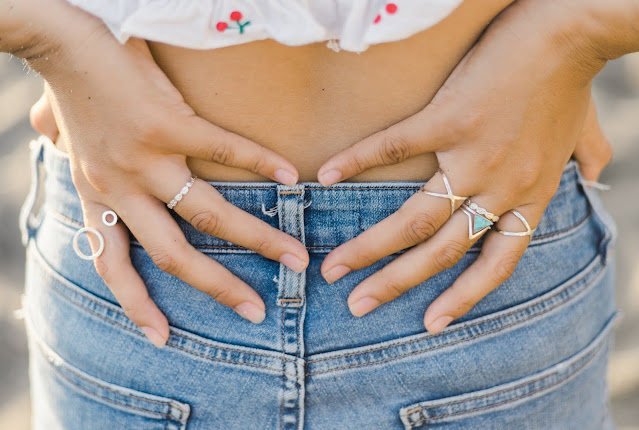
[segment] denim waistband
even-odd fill
[[[302,182],[292,187],[272,182],[207,181],[214,187],[232,204],[277,228],[282,229],[281,221],[278,217],[278,206],[292,201],[300,206],[299,217],[303,218],[299,224],[305,227],[299,236],[311,252],[325,252],[349,240],[398,210],[403,203],[423,185],[424,181],[345,182],[326,187],[317,182]],[[40,193],[39,188],[44,185],[43,203],[45,210],[53,212],[72,224],[82,225],[83,217],[79,197],[71,178],[69,156],[57,148],[48,138],[42,137],[31,142],[33,170],[32,189],[21,214],[25,245],[30,231],[29,221],[32,217],[31,211]],[[564,169],[557,192],[551,200],[535,232],[531,245],[549,240],[585,220],[591,212],[591,205],[582,185],[582,178],[577,163],[571,160]],[[254,252],[230,242],[199,232],[171,210],[172,215],[184,232],[188,241],[196,247],[213,249],[223,252]],[[44,177],[40,182],[38,165],[43,165]]]

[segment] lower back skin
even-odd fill
[[[514,0],[467,0],[445,19],[434,26],[400,41],[372,45],[362,53],[343,51],[335,52],[323,42],[297,46],[287,46],[269,39],[210,50],[192,50],[155,42],[148,42],[155,60],[198,115],[221,127],[250,139],[284,156],[298,169],[300,182],[317,181],[317,171],[326,160],[367,136],[384,129],[420,111],[428,104],[447,77],[493,18]],[[405,180],[426,181],[437,171],[437,161],[433,152],[416,156],[394,165],[375,167],[351,178],[346,181],[382,181]],[[201,160],[187,159],[191,171],[202,179],[224,181],[271,181],[269,179],[248,171]],[[65,152],[65,142],[59,138],[55,145]]]

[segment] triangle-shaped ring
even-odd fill
[[[466,199],[461,207],[462,211],[466,214],[469,219],[469,239],[472,240],[480,236],[494,224],[500,217],[491,213]]]

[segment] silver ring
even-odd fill
[[[117,214],[113,211],[112,210],[108,210],[103,212],[102,217],[102,222],[107,226],[113,226],[117,223],[118,219],[118,218]],[[114,216],[113,217],[112,221],[107,221],[107,217],[110,215]]]
[[[529,224],[525,218],[519,212],[515,210],[511,210],[512,213],[523,223],[526,228],[526,232],[511,232],[500,230],[496,225],[494,230],[503,235],[510,236],[531,236],[537,228],[531,228]]]
[[[468,199],[466,199],[462,205],[461,209],[469,217],[469,239],[471,240],[479,236],[487,230],[491,228],[494,223],[499,220],[499,216],[493,214],[475,204]]]
[[[197,177],[198,176],[192,176],[191,178],[176,196],[172,199],[170,203],[166,204],[169,209],[173,209],[178,202],[182,200],[182,199],[188,192],[191,187],[195,181]]]
[[[93,228],[89,227],[83,227],[76,232],[73,238],[73,248],[76,254],[81,258],[85,260],[93,260],[99,257],[102,253],[104,249],[104,239],[101,233],[97,230]],[[95,234],[98,238],[100,242],[99,249],[93,254],[89,256],[81,252],[78,245],[78,240],[81,233],[90,232]]]
[[[469,197],[463,197],[454,195],[451,188],[448,180],[444,172],[440,170],[440,173],[444,182],[445,187],[447,192],[446,194],[438,193],[427,191],[422,188],[427,184],[424,184],[420,190],[429,195],[437,197],[446,198],[450,200],[451,208],[451,216],[455,210],[455,202],[459,200],[465,201]]]

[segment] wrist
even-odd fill
[[[76,7],[64,0],[0,0],[0,52],[6,52],[25,60],[30,67],[47,78],[46,74],[57,67],[64,59],[64,52],[72,52],[75,44],[87,39],[92,32],[96,29],[104,26],[101,21]]]
[[[558,18],[565,29],[564,37],[574,40],[584,52],[589,50],[592,55],[598,59],[604,61],[615,59],[629,53],[639,51],[639,1],[635,0],[564,0],[554,1]]]

